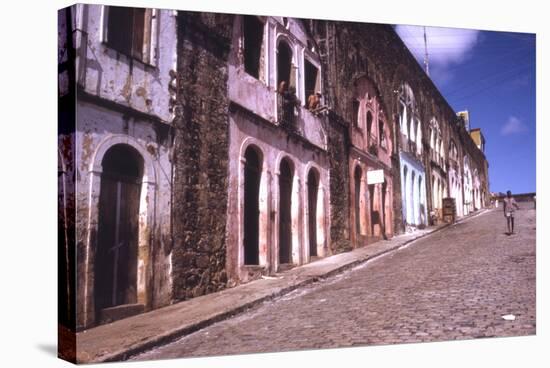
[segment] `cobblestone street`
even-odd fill
[[[218,323],[166,345],[136,356],[132,360],[282,351],[323,348],[491,337],[531,335],[536,333],[535,307],[535,212],[531,203],[524,203],[516,215],[516,235],[505,235],[505,221],[501,208],[474,217],[419,240],[404,248],[373,260],[346,272],[258,306],[233,318]],[[509,314],[516,316],[514,321],[502,319]]]

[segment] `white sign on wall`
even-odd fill
[[[383,183],[384,181],[384,171],[382,170],[370,170],[372,171],[367,171],[367,183],[368,185],[373,184]]]

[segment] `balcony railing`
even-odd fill
[[[284,94],[277,93],[277,119],[280,126],[286,130],[294,132],[299,133],[297,128],[296,117],[296,108],[300,107],[299,101],[295,95],[288,92]]]
[[[283,95],[277,92],[277,119],[279,126],[289,132],[299,135],[322,149],[326,149],[327,140],[326,131],[326,114],[323,112],[316,113],[309,111],[304,107],[300,105],[300,101],[295,96],[289,95]]]

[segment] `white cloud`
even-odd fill
[[[479,40],[480,31],[475,30],[452,28],[430,27],[403,25],[396,25],[396,31],[417,60],[423,65],[425,52],[424,37],[424,27],[426,30],[426,37],[429,61],[430,75],[438,84],[443,85],[452,81],[454,76],[451,70],[451,66],[459,64],[466,60],[471,54],[471,52]]]
[[[478,40],[480,31],[466,29],[435,27],[425,27],[430,65],[443,66],[460,63],[466,59]],[[396,30],[399,35],[411,51],[419,61],[423,61],[425,52],[424,41],[424,26],[397,25]]]
[[[501,135],[509,135],[513,134],[522,133],[528,130],[528,129],[525,123],[516,117],[514,116],[510,116],[504,125],[502,126],[501,131]]]

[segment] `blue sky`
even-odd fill
[[[426,27],[430,76],[455,111],[469,110],[471,128],[481,128],[486,140],[485,153],[489,163],[490,190],[494,192],[503,192],[510,190],[515,193],[532,192],[536,190],[536,160],[535,53],[536,36],[534,34],[486,31],[432,27]],[[398,25],[396,30],[420,63],[424,66],[424,27]]]

